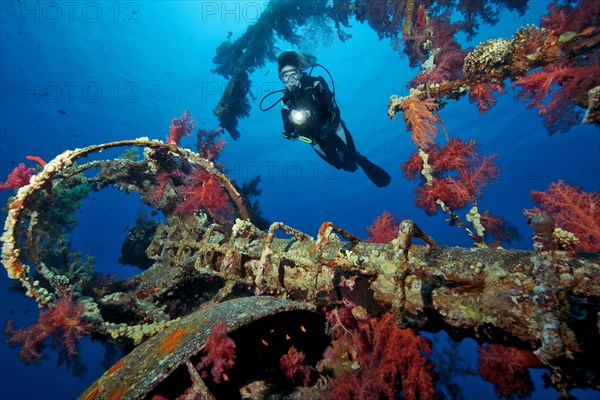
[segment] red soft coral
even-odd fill
[[[425,355],[431,353],[431,345],[428,340],[417,335],[410,329],[402,329],[397,326],[391,314],[386,313],[379,319],[371,319],[361,324],[361,329],[350,337],[345,337],[340,340],[352,340],[357,354],[360,369],[346,371],[335,380],[327,397],[329,399],[379,399],[383,398],[394,399],[401,393],[403,399],[411,400],[416,399],[433,399],[435,395],[432,364]]]
[[[438,173],[442,174],[451,171],[455,171],[463,173],[469,170],[474,159],[480,157],[481,153],[477,151],[477,144],[476,140],[464,141],[454,137],[443,146],[435,146],[428,150],[429,156],[428,161],[432,168]]]
[[[543,212],[551,218],[557,226],[572,233],[581,241],[576,250],[585,251],[600,251],[600,192],[583,192],[580,187],[568,185],[563,180],[551,183],[547,191],[531,191],[531,196],[537,207],[526,211],[527,215]]]
[[[480,355],[478,363],[478,368],[482,378],[493,383],[496,394],[500,397],[511,398],[516,395],[520,398],[525,398],[529,396],[533,389],[533,384],[529,372],[527,368],[542,365],[533,354],[533,353],[510,347],[505,347],[498,344],[491,344],[486,347],[479,347],[478,351]]]
[[[494,156],[486,157],[476,149],[477,145],[474,140],[466,142],[454,137],[445,146],[433,145],[428,151],[428,163],[431,168],[428,180],[423,176],[419,187],[415,190],[416,200],[415,205],[424,209],[430,215],[435,214],[439,208],[437,201],[441,200],[449,207],[454,210],[463,208],[470,202],[481,196],[481,190],[488,182],[496,180],[500,172],[494,161]],[[419,165],[417,157],[421,158],[419,151],[415,151],[407,163],[402,165],[406,177],[413,180],[418,179],[414,171]]]
[[[425,28],[425,26],[427,23],[427,15],[426,8],[424,4],[420,4],[417,9],[417,11],[415,17],[415,24],[414,22],[413,28],[419,31]]]
[[[289,349],[288,353],[282,356],[279,364],[281,369],[284,374],[286,379],[291,380],[297,380],[301,382],[303,386],[307,386],[310,378],[310,368],[305,365],[305,354],[293,346]]]
[[[482,196],[482,188],[486,186],[489,182],[495,182],[499,178],[500,170],[494,161],[495,157],[495,154],[486,158],[482,153],[477,152],[472,159],[472,163],[468,169],[463,172],[460,172],[460,178],[471,193],[478,197]]]
[[[32,174],[36,170],[33,168],[27,168],[24,163],[19,163],[9,174],[6,181],[4,183],[0,183],[0,190],[17,189],[29,183]]]
[[[177,188],[177,192],[184,200],[175,208],[175,213],[184,216],[192,215],[196,211],[200,209],[205,209],[213,219],[222,222],[227,222],[231,209],[231,204],[227,193],[224,189],[213,176],[201,168],[194,169],[185,185]]]
[[[218,139],[223,132],[223,128],[220,127],[213,131],[202,129],[198,129],[197,140],[197,149],[199,154],[204,158],[210,161],[215,161],[220,154],[223,148],[226,143],[224,139]]]
[[[154,178],[155,184],[144,195],[144,200],[154,207],[158,207],[159,204],[163,198],[167,186],[171,181],[171,174],[165,170],[161,170],[156,174]]]
[[[184,182],[187,178],[182,171],[176,168],[169,170],[160,170],[154,177],[154,184],[148,188],[144,194],[143,199],[153,207],[158,209],[162,209],[166,211],[165,208],[169,209],[168,205],[169,201],[167,196],[169,192],[168,188],[176,186],[174,182],[180,183]]]
[[[369,235],[365,242],[374,243],[388,243],[398,236],[399,222],[394,215],[387,211],[385,211],[375,219],[372,225],[366,228]]]
[[[73,301],[73,293],[60,298],[54,307],[40,312],[37,322],[26,329],[14,329],[12,320],[8,322],[5,331],[11,337],[6,341],[11,345],[16,346],[20,345],[19,357],[28,364],[37,364],[43,355],[42,351],[45,346],[46,339],[54,335],[62,334],[59,341],[70,356],[78,354],[77,345],[78,341],[89,332],[90,325],[81,318],[84,308],[82,303]]]
[[[517,229],[508,222],[505,218],[491,215],[488,211],[484,211],[481,215],[481,223],[485,230],[485,235],[487,239],[494,238],[488,244],[493,248],[500,246],[503,242],[509,244],[514,240],[519,240],[521,237]]]
[[[372,365],[378,365],[378,377],[387,384],[385,391],[389,398],[396,398],[392,383],[400,378],[404,399],[426,399],[435,397],[432,366],[425,356],[431,353],[431,345],[428,340],[417,335],[410,329],[402,329],[397,326],[390,313],[386,313],[375,324],[373,330],[373,351],[368,357]]]
[[[169,134],[167,137],[167,143],[175,145],[178,145],[180,141],[183,136],[190,136],[193,128],[196,122],[191,118],[189,111],[185,110],[182,115],[178,118],[173,119],[170,127]]]
[[[498,92],[500,94],[504,94],[506,93],[504,89],[500,83],[494,82],[489,83],[477,83],[472,86],[469,95],[469,100],[471,103],[476,102],[480,113],[483,114],[487,112],[491,107],[495,105],[496,101],[494,96],[494,92]]]
[[[560,6],[553,2],[546,7],[549,11],[547,15],[542,16],[540,25],[548,30],[552,30],[554,34],[559,35],[567,31],[579,32],[589,27],[595,26],[598,27],[599,25],[598,15],[600,15],[600,3],[596,0],[580,0],[575,7],[566,2]]]
[[[469,51],[462,49],[461,45],[457,42],[454,36],[461,27],[460,24],[453,23],[446,15],[429,18],[426,27],[422,32],[427,32],[426,38],[419,37],[422,33],[413,38],[409,37],[402,40],[406,42],[404,50],[409,56],[410,61],[419,59],[423,62],[430,57],[433,62],[432,67],[417,74],[408,84],[409,87],[416,87],[421,84],[440,83],[444,81],[456,80],[462,78],[462,71],[465,57]],[[423,57],[425,48],[427,49],[427,57]],[[410,42],[413,40],[414,44]]]
[[[204,351],[205,355],[202,357],[200,363],[195,367],[199,370],[207,368],[212,365],[210,372],[215,383],[220,383],[223,376],[224,371],[233,367],[234,363],[236,346],[234,341],[227,335],[227,328],[224,321],[220,321],[213,328],[208,338],[204,347]],[[208,376],[208,371],[202,371],[202,377],[205,378]]]
[[[451,177],[445,177],[433,180],[431,184],[420,185],[415,191],[416,198],[415,203],[416,206],[425,210],[428,215],[432,215],[436,214],[439,208],[438,200],[443,201],[447,207],[456,210],[463,208],[474,199],[474,193],[467,188],[463,181],[455,179]]]
[[[405,177],[410,180],[417,180],[419,177],[423,168],[423,160],[418,151],[414,151],[407,160],[407,161],[401,164],[401,168]]]
[[[560,131],[565,132],[573,125],[579,122],[580,117],[574,110],[574,101],[587,105],[588,91],[592,88],[600,84],[600,59],[594,58],[592,64],[583,66],[549,66],[540,71],[536,71],[517,79],[512,87],[520,86],[521,90],[517,96],[527,102],[528,107],[534,107],[538,109],[538,113],[544,117],[544,123],[550,134]],[[549,102],[544,100],[551,91],[551,98]]]

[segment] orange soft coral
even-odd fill
[[[403,118],[405,121],[407,129],[412,132],[412,139],[417,147],[425,149],[433,144],[439,130],[438,124],[438,118],[433,113],[437,108],[437,104],[435,100],[431,98],[427,98],[422,100],[415,96],[410,96],[403,99],[400,105],[403,111]]]
[[[26,329],[14,329],[14,321],[8,321],[5,332],[10,336],[7,342],[11,345],[16,346],[20,346],[19,357],[28,364],[37,364],[43,356],[42,351],[46,344],[46,339],[52,336],[60,337],[59,342],[63,345],[63,349],[71,356],[78,354],[77,345],[78,341],[89,332],[89,325],[80,317],[84,310],[83,303],[73,301],[73,293],[68,295],[60,298],[56,303],[55,307],[40,311],[38,321],[34,324]]]
[[[498,92],[500,94],[504,94],[506,93],[504,89],[500,83],[494,82],[489,83],[478,83],[473,85],[469,94],[469,100],[471,103],[476,102],[480,113],[483,114],[487,112],[491,107],[495,105],[496,101],[494,96],[494,92]]]
[[[551,183],[547,191],[531,191],[531,196],[537,207],[524,212],[529,215],[543,212],[551,218],[557,226],[572,233],[580,240],[580,245],[575,249],[582,251],[600,251],[600,192],[583,192],[580,187],[569,185],[560,179],[558,182]]]

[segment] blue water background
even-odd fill
[[[214,129],[219,125],[212,112],[227,81],[210,72],[216,47],[232,32],[232,41],[239,37],[256,18],[265,2],[140,1],[136,2],[60,2],[2,1],[0,75],[2,86],[0,125],[0,181],[20,162],[35,166],[24,157],[31,154],[48,160],[65,150],[103,142],[146,136],[165,140],[171,120],[188,108],[200,128]],[[390,94],[406,95],[406,84],[415,74],[407,59],[394,52],[388,40],[379,41],[375,32],[367,26],[353,22],[351,39],[342,44],[331,31],[307,29],[301,50],[313,53],[335,78],[338,105],[360,151],[389,172],[393,179],[389,188],[377,189],[362,174],[331,170],[306,144],[286,142],[281,136],[282,125],[278,109],[263,113],[258,110],[258,100],[271,89],[280,88],[274,63],[253,74],[253,108],[250,117],[240,121],[241,140],[229,141],[221,158],[230,170],[230,176],[240,184],[262,173],[260,204],[267,220],[280,221],[314,236],[323,220],[366,238],[365,228],[386,209],[399,218],[411,218],[440,243],[448,245],[472,245],[464,230],[447,225],[442,215],[430,217],[413,205],[415,183],[404,180],[399,167],[415,148],[401,120],[391,121],[386,114]],[[483,154],[494,154],[502,172],[499,182],[486,188],[479,207],[507,218],[523,234],[523,240],[513,243],[515,248],[531,249],[531,234],[522,210],[531,207],[530,190],[547,190],[549,183],[561,179],[590,191],[600,191],[600,139],[598,127],[576,126],[567,133],[548,136],[536,112],[515,101],[512,89],[484,116],[466,98],[449,104],[440,113],[451,136],[477,139]],[[54,352],[38,366],[25,366],[17,357],[17,350],[0,342],[0,399],[69,399],[78,396],[101,372],[102,347],[85,339],[80,354],[88,370],[81,379],[71,376],[63,366],[57,367]],[[73,234],[74,246],[95,256],[98,271],[134,275],[136,269],[118,264],[120,245],[140,208],[139,197],[110,189],[90,196],[81,211],[80,225]],[[0,325],[13,318],[19,327],[35,322],[38,308],[32,300],[8,290],[11,283],[5,274],[0,274]],[[523,16],[506,11],[497,27],[483,27],[470,46],[490,38],[511,37],[518,26],[538,22],[547,2],[531,2],[531,9]],[[491,385],[476,377],[462,380],[467,399],[495,399]],[[476,343],[468,339],[461,344],[462,353],[472,367],[476,368]],[[534,399],[556,399],[557,392],[545,389],[537,378]],[[598,398],[598,392],[576,391],[578,398]],[[3,204],[9,193],[0,193]],[[192,147],[192,138],[182,141]],[[281,50],[291,46],[281,42]]]

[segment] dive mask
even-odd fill
[[[301,70],[296,68],[292,69],[289,69],[281,71],[279,75],[279,79],[285,84],[293,84],[300,80],[301,74]]]

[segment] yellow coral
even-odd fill
[[[474,50],[465,57],[463,68],[463,76],[466,78],[471,78],[480,75],[489,73],[493,69],[504,64],[507,57],[512,51],[512,47],[513,41],[511,40],[501,38],[499,39],[491,39],[478,45]]]
[[[471,222],[476,230],[478,236],[483,237],[485,229],[481,223],[481,216],[478,210],[477,206],[473,206],[470,210],[466,217],[467,221]]]
[[[564,250],[573,249],[579,246],[580,242],[578,238],[572,233],[568,231],[562,229],[558,227],[556,227],[553,232],[553,239],[557,248],[557,249]]]

